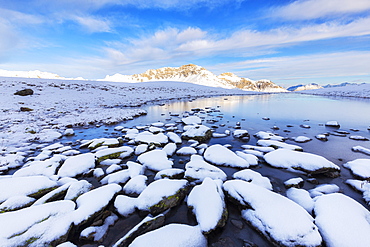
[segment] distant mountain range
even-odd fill
[[[240,77],[232,73],[224,73],[217,76],[203,67],[192,64],[189,64],[178,67],[166,67],[158,69],[152,69],[140,74],[128,75],[116,74],[112,76],[106,76],[102,81],[131,82],[162,81],[177,81],[188,82],[196,84],[214,87],[233,88],[238,88],[244,90],[267,92],[286,92],[286,89],[277,85],[269,80],[260,80],[256,81],[246,78]]]
[[[176,81],[187,82],[206,86],[227,88],[230,89],[236,88],[249,91],[270,92],[283,92],[307,90],[335,87],[339,87],[351,85],[359,85],[359,83],[349,83],[347,82],[335,85],[327,84],[329,85],[323,86],[314,83],[305,85],[299,84],[301,85],[292,86],[286,89],[266,79],[257,81],[246,78],[240,77],[232,73],[223,73],[217,76],[203,67],[192,64],[189,64],[178,67],[167,67],[156,69],[151,69],[141,74],[127,75],[123,75],[118,73],[111,76],[107,75],[104,79],[97,80],[100,81],[125,82],[132,83],[154,81]],[[85,80],[81,77],[75,78],[65,78],[53,73],[46,72],[42,72],[38,70],[32,71],[9,71],[0,69],[0,76],[5,77],[39,78],[48,79],[81,80]]]

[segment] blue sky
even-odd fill
[[[148,69],[164,67],[175,67],[191,63],[202,66],[216,74],[231,72],[243,77],[254,79],[269,79],[282,86],[311,83],[370,82],[370,0],[199,0],[60,0],[56,1],[44,0],[0,0],[0,69],[13,70],[38,70],[56,73],[65,77],[74,77],[81,76],[88,79],[100,79],[116,73],[127,74],[141,73]]]

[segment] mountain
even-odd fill
[[[347,86],[356,85],[361,85],[366,83],[355,83],[343,82],[345,83],[337,84],[328,84],[322,87],[324,88],[339,87]]]
[[[13,77],[30,78],[34,78],[51,79],[55,79],[74,80],[85,80],[81,77],[75,78],[68,78],[62,77],[57,74],[47,72],[43,72],[38,70],[30,71],[12,71],[4,70],[0,69],[0,77]]]
[[[302,84],[294,86],[292,86],[286,89],[289,91],[295,91],[310,90],[323,88],[323,87],[315,83],[311,83],[311,84],[304,85]]]
[[[192,64],[190,64],[177,67],[166,67],[158,69],[151,69],[141,74],[127,75],[123,75],[118,73],[111,76],[107,75],[102,81],[129,82],[133,83],[137,82],[156,81],[179,81],[192,83],[206,86],[228,88],[238,88],[243,90],[247,90],[265,92],[286,92],[285,89],[268,80],[262,80],[256,81],[246,78],[239,77],[232,73],[224,73],[218,76],[217,76],[203,67]]]

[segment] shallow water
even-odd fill
[[[287,138],[303,135],[311,138],[312,141],[305,143],[296,143],[290,139],[285,142],[302,146],[305,152],[313,153],[323,156],[341,167],[341,176],[337,178],[330,178],[323,176],[316,176],[319,183],[335,183],[340,187],[342,192],[356,200],[368,208],[362,200],[362,195],[356,192],[343,182],[347,179],[353,177],[348,170],[342,167],[345,162],[359,158],[370,158],[370,156],[360,153],[351,151],[351,147],[359,145],[370,148],[370,141],[359,141],[348,139],[349,135],[360,135],[370,139],[370,133],[367,129],[370,124],[370,100],[363,100],[343,98],[336,98],[294,94],[270,94],[266,95],[216,97],[182,101],[168,101],[161,105],[149,105],[145,107],[149,114],[117,125],[128,127],[145,125],[159,121],[166,123],[172,123],[181,119],[182,114],[194,108],[200,108],[204,109],[200,115],[204,120],[204,124],[214,128],[216,133],[223,133],[226,129],[233,130],[237,123],[240,122],[241,129],[246,129],[252,135],[258,131],[271,131]],[[212,234],[209,238],[209,244],[213,246],[242,246],[244,240],[252,242],[259,246],[272,246],[264,238],[244,222],[241,230],[229,221],[233,219],[241,220],[239,212],[235,206],[229,204],[229,218],[225,227]],[[274,187],[274,191],[285,195],[285,188],[282,182],[294,177],[301,177],[305,180],[308,176],[300,174],[289,172],[269,167],[267,164],[261,163],[258,167],[253,169],[270,179]],[[90,139],[102,137],[117,137],[123,135],[119,132],[114,130],[114,126],[100,126],[102,127],[77,130],[76,136],[63,139],[63,141],[74,141],[78,139]],[[117,223],[110,230],[103,244],[109,246],[122,236],[141,220],[140,216],[134,215]],[[178,222],[193,225],[197,223],[184,203],[173,209],[166,223]],[[351,133],[344,137],[329,135],[329,141],[325,142],[315,139],[315,135],[327,132],[332,132],[338,129],[325,127],[325,122],[336,119],[341,125],[340,130],[345,130]],[[255,145],[258,140],[252,136],[248,142],[242,142],[231,137],[219,138],[212,138],[207,144],[231,144],[234,151],[241,150],[240,146],[244,144]],[[189,157],[175,155],[173,158],[175,166],[183,169]],[[229,179],[237,169],[221,167],[227,174]],[[316,185],[305,182],[303,189],[313,189]],[[299,127],[303,124],[309,125],[310,128]],[[207,123],[207,120],[218,120],[213,123]],[[279,130],[271,130],[275,126],[279,127]],[[270,120],[263,120],[266,116]],[[359,129],[356,132],[350,129]],[[180,116],[174,116],[176,112]]]

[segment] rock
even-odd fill
[[[68,129],[66,129],[63,134],[65,136],[71,136],[75,135],[74,130],[70,128]]]
[[[230,180],[224,183],[224,189],[228,196],[242,208],[242,217],[260,232],[276,246],[321,246],[322,239],[312,217],[300,206],[286,197],[256,185],[240,180]]]
[[[231,219],[231,223],[237,228],[239,229],[243,229],[243,222],[241,220]]]
[[[303,187],[304,183],[304,180],[302,178],[298,177],[299,178],[292,178],[284,182],[285,187],[288,189],[293,187],[295,188],[299,188]]]
[[[349,136],[349,139],[361,141],[369,141],[369,139],[365,137],[357,135],[352,135],[354,136]]]
[[[200,142],[203,142],[208,140],[212,137],[212,133],[211,129],[203,125],[189,125],[184,127],[185,132],[183,133],[181,137],[186,140],[192,139],[196,140]]]
[[[351,161],[344,164],[342,165],[346,168],[350,169],[354,176],[364,180],[369,180],[370,178],[370,159],[357,159],[352,161]]]
[[[159,171],[172,168],[173,162],[168,159],[167,154],[165,151],[161,150],[154,150],[144,153],[139,156],[138,155],[138,160],[144,167],[154,171]]]
[[[121,146],[123,147],[111,148],[103,149],[96,152],[95,155],[97,159],[97,162],[100,162],[107,159],[124,158],[126,158],[132,155],[134,152],[133,148],[132,148],[128,146]]]
[[[82,154],[70,157],[67,159],[65,161],[59,170],[57,174],[58,176],[63,177],[74,177],[82,174],[87,172],[91,169],[95,167],[95,156],[91,153],[84,153],[86,154]]]
[[[327,135],[323,134],[319,134],[314,137],[317,139],[323,141],[328,141]]]
[[[13,94],[15,95],[24,96],[33,95],[34,93],[35,92],[31,89],[24,89],[19,91],[18,91]]]
[[[308,137],[304,136],[297,136],[299,137],[294,137],[292,138],[295,142],[300,143],[305,143],[311,141],[312,139]]]
[[[164,214],[160,214],[154,217],[150,215],[149,215],[143,219],[140,223],[133,228],[124,236],[117,241],[113,246],[114,247],[126,247],[130,245],[135,238],[146,233],[159,228],[163,226],[165,222],[165,216]]]
[[[173,224],[166,225],[158,229],[149,232],[136,238],[129,247],[138,247],[147,246],[149,242],[151,247],[172,247],[176,246],[197,247],[207,247],[207,239],[202,233],[199,226],[188,226],[190,225],[171,223]],[[166,236],[165,240],[162,236]]]
[[[26,107],[21,107],[20,110],[22,112],[26,112],[33,111],[33,109]]]
[[[237,172],[233,174],[233,178],[236,179],[244,180],[245,181],[265,188],[269,190],[273,190],[272,184],[271,184],[270,180],[266,177],[264,177],[259,173],[255,171],[249,169],[245,169]]]
[[[247,130],[235,130],[233,133],[233,137],[239,139],[243,140],[244,141],[249,141],[250,137],[250,135]]]
[[[209,162],[216,165],[234,167],[243,168],[247,168],[249,167],[249,163],[244,159],[240,157],[230,150],[222,145],[217,144],[209,147],[205,150],[204,155],[204,159]]]
[[[168,178],[169,179],[180,179],[184,178],[185,171],[183,169],[175,168],[169,168],[171,169],[167,169],[159,171],[155,176],[154,179],[155,180]]]
[[[182,118],[182,122],[187,125],[198,125],[202,123],[202,119],[197,116],[188,116],[190,117]]]
[[[318,155],[307,153],[294,151],[286,149],[278,149],[264,155],[265,161],[270,165],[276,168],[281,168],[289,170],[289,171],[302,172],[309,174],[316,174],[332,172],[339,172],[341,168],[323,157]]]
[[[257,145],[265,147],[272,147],[276,149],[287,149],[297,151],[303,151],[303,148],[299,146],[291,144],[288,144],[283,142],[272,140],[258,140],[257,143]]]
[[[193,181],[197,183],[201,182],[206,178],[208,177],[214,179],[219,179],[223,181],[225,181],[227,177],[225,173],[219,168],[210,164],[205,161],[204,160],[202,156],[198,155],[192,155],[191,158],[190,162],[187,163],[185,167],[186,171],[185,172],[185,178],[189,180],[189,181]]]
[[[340,128],[340,124],[336,121],[329,121],[327,122],[326,122],[325,126],[337,128]]]
[[[326,245],[327,247],[346,246],[367,246],[370,241],[370,225],[369,223],[370,215],[369,211],[356,201],[349,197],[339,193],[332,194],[320,196],[315,200],[314,212],[316,216],[315,221],[316,224],[319,228]]]
[[[187,198],[187,203],[196,217],[198,223],[201,229],[204,234],[208,234],[214,230],[219,227],[223,227],[226,223],[227,218],[228,214],[224,200],[224,195],[222,189],[222,180],[213,180],[208,177],[204,179],[201,185],[197,185],[192,189]]]
[[[141,193],[137,199],[137,203],[136,205],[138,209],[144,211],[148,211],[152,214],[155,215],[160,213],[179,204],[183,200],[186,195],[187,191],[187,180],[179,180],[161,179],[153,182],[149,184],[147,188]]]

